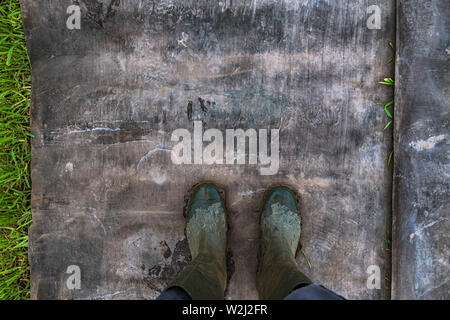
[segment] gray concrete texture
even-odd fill
[[[258,298],[255,283],[257,262],[259,210],[264,191],[272,184],[288,184],[300,192],[303,223],[302,246],[311,262],[310,269],[303,255],[298,256],[299,265],[311,279],[351,299],[386,299],[390,298],[391,254],[385,240],[391,228],[392,170],[386,163],[392,146],[392,132],[383,130],[386,123],[385,111],[375,103],[393,100],[393,90],[377,83],[385,77],[394,74],[393,65],[385,63],[393,53],[387,43],[395,39],[395,1],[333,1],[285,0],[234,1],[176,0],[143,1],[56,0],[42,1],[22,0],[24,26],[32,63],[32,131],[35,136],[32,146],[32,202],[33,224],[30,230],[30,254],[32,299],[154,299],[189,261],[182,211],[188,191],[195,183],[205,180],[213,181],[224,189],[232,228],[229,234],[229,284],[226,299]],[[174,164],[171,157],[173,131],[181,128],[193,133],[195,120],[202,124],[204,130],[216,128],[225,134],[227,129],[279,129],[280,169],[273,175],[261,175],[261,164]],[[81,7],[81,30],[69,30],[66,25],[68,5],[77,4]],[[374,3],[381,9],[381,29],[370,30],[367,26],[367,8]],[[381,268],[381,289],[368,289],[366,269],[373,264]],[[68,289],[66,268],[75,264],[81,269],[81,289]],[[399,246],[402,272],[415,248]],[[397,181],[404,189],[397,200],[402,204],[415,180],[411,179],[405,184]],[[430,283],[420,282],[420,291],[447,279],[434,278]],[[405,297],[410,283],[397,287],[396,297]],[[439,217],[444,218],[443,192],[438,201]],[[436,252],[448,249],[448,241],[434,247]],[[396,122],[396,131],[402,132],[401,123]],[[435,227],[446,228],[443,222],[435,223]],[[445,266],[448,276],[448,253]]]

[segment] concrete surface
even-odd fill
[[[24,24],[33,67],[32,128],[33,133],[32,192],[33,224],[30,231],[31,288],[33,299],[151,299],[156,297],[170,280],[188,263],[189,255],[183,232],[184,224],[182,213],[185,194],[192,185],[203,180],[212,180],[224,188],[233,226],[229,236],[229,258],[230,280],[227,299],[258,298],[255,282],[259,208],[263,193],[271,184],[287,183],[300,192],[303,221],[302,244],[312,264],[310,270],[303,255],[298,257],[299,264],[311,278],[350,299],[385,299],[390,297],[390,287],[383,279],[390,276],[390,254],[384,240],[391,227],[391,171],[387,164],[392,137],[389,130],[383,131],[386,120],[383,110],[375,102],[392,100],[392,91],[377,82],[393,73],[392,66],[385,63],[392,54],[387,44],[395,38],[394,1],[333,1],[285,0],[233,1],[125,0],[117,1],[22,0]],[[180,127],[193,132],[194,121],[201,121],[204,129],[216,128],[225,134],[226,129],[279,129],[280,167],[275,175],[261,175],[260,164],[222,165],[176,165],[171,160],[171,133]],[[77,3],[81,6],[81,30],[67,30],[67,6]],[[381,9],[382,24],[379,30],[367,29],[367,7],[376,3]],[[82,288],[72,290],[67,287],[67,268],[72,265],[80,266]],[[367,289],[367,270],[372,264],[381,268],[381,289]]]
[[[392,297],[396,299],[450,299],[450,249],[449,160],[450,150],[448,141],[450,88],[449,63],[450,47],[449,39],[450,23],[450,9],[448,1],[398,1],[398,37],[395,127],[395,163],[393,217],[394,221],[393,282]]]

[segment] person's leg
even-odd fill
[[[192,300],[192,298],[183,288],[174,286],[167,289],[163,291],[159,297],[158,296],[156,300]]]
[[[324,287],[320,285],[314,284],[309,284],[293,290],[290,294],[285,297],[284,300],[345,300],[343,297]]]
[[[296,194],[287,187],[277,187],[268,191],[264,198],[263,209],[261,214],[260,229],[260,241],[259,264],[257,275],[257,288],[261,299],[276,299],[281,300],[291,293],[298,286],[312,284],[311,280],[301,272],[296,262],[295,257],[300,237],[301,229],[301,223]]]
[[[201,184],[194,188],[186,210],[186,217],[187,221],[186,230],[186,234],[192,258],[192,261],[177,277],[161,295],[158,299],[162,300],[168,297],[186,297],[185,293],[194,300],[223,299],[227,280],[226,261],[226,239],[227,227],[225,207],[223,200],[217,187],[212,184]]]
[[[257,287],[261,299],[312,300],[318,300],[343,299],[342,297],[323,287],[312,283],[310,279],[304,274],[300,270],[295,259],[301,232],[301,219],[298,207],[297,195],[293,191],[286,187],[277,187],[268,191],[264,197],[263,210],[261,215],[260,228],[261,229],[260,244],[259,264],[257,276]]]

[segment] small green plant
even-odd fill
[[[394,100],[391,101],[385,104],[381,103],[378,103],[376,104],[380,105],[384,107],[384,110],[388,118],[390,119],[386,126],[384,128],[385,131],[391,124],[393,120],[393,118],[392,113],[391,113],[388,108],[394,105]]]
[[[377,105],[379,105],[383,107],[385,113],[388,118],[388,121],[383,130],[385,130],[389,128],[393,122],[394,118],[393,117],[394,111],[393,113],[394,105],[394,100],[393,100],[386,103],[382,103],[378,102]],[[390,86],[395,86],[395,81],[393,78],[389,77],[388,78],[384,78],[383,81],[380,81],[379,84]],[[388,166],[391,163],[393,154],[394,151],[392,150],[389,155],[388,160]],[[392,42],[389,42],[389,45],[394,52],[395,54],[395,47]],[[392,57],[385,63],[389,64],[393,62],[394,61],[394,57]]]
[[[389,85],[394,86],[395,84],[394,80],[391,78],[386,78],[382,81],[378,83],[385,85]]]
[[[386,236],[384,240],[387,246],[386,250],[389,251],[391,250],[392,243],[391,236],[389,231],[387,231],[386,234]]]
[[[390,57],[387,61],[386,64],[389,64],[394,61],[394,56]],[[389,45],[394,52],[395,54],[395,48],[392,42],[389,42]]]
[[[392,150],[389,155],[388,160],[388,164],[389,166],[392,160],[393,152],[395,151]]]
[[[309,268],[310,268],[311,270],[312,266],[308,257],[306,254],[305,250],[303,249],[301,249],[300,252],[302,253],[306,260]]]

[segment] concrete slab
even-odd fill
[[[367,29],[368,1],[282,1],[268,0],[252,1],[108,0],[56,0],[42,1],[22,0],[25,31],[33,66],[32,129],[33,133],[32,194],[33,224],[30,231],[31,286],[33,299],[154,299],[164,287],[188,263],[189,257],[183,232],[184,224],[182,213],[185,195],[191,186],[202,180],[214,181],[225,189],[233,227],[229,236],[230,281],[227,299],[258,298],[255,283],[259,209],[263,193],[271,184],[286,183],[297,189],[302,197],[303,232],[302,244],[312,264],[310,270],[303,256],[298,257],[299,264],[311,278],[349,298],[385,299],[390,297],[390,289],[383,279],[390,274],[390,256],[384,240],[391,224],[391,172],[387,165],[391,138],[389,131],[383,131],[385,120],[383,111],[375,102],[392,100],[392,93],[377,82],[394,71],[385,63],[391,54],[387,43],[395,38],[394,2],[375,1],[381,10],[381,29]],[[185,129],[194,135],[194,123],[201,123],[204,130],[216,128],[225,135],[227,129],[279,130],[279,167],[274,175],[262,175],[261,156],[256,164],[189,164],[177,165],[171,160],[172,134],[176,129]],[[381,267],[381,290],[367,289],[367,268],[372,265]],[[73,4],[79,4],[81,16],[80,30],[69,30],[65,22],[77,11],[66,11]],[[67,267],[77,265],[81,273],[80,289],[69,289]],[[277,135],[274,131],[269,140],[274,147]]]
[[[447,1],[423,1],[413,4],[407,1],[398,1],[398,44],[396,94],[395,163],[393,217],[394,222],[393,283],[393,299],[450,299],[450,272],[449,255],[450,251],[449,192],[449,108],[450,94],[449,57],[450,51],[449,36],[450,26],[449,22],[450,10]]]

